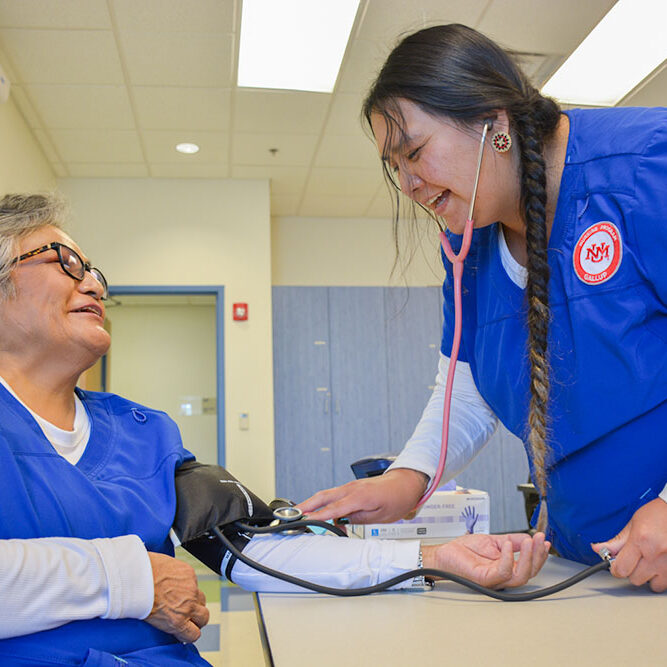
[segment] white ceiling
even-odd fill
[[[526,69],[537,84],[542,84],[614,4],[614,0],[362,0],[334,94],[239,89],[235,85],[240,23],[241,0],[0,0],[0,61],[12,83],[11,94],[58,177],[154,178],[270,178],[272,216],[385,217],[390,209],[374,147],[361,128],[359,113],[363,95],[398,35],[434,23],[461,22],[481,30],[510,49],[526,54]],[[663,69],[622,104],[667,105],[667,69]],[[202,148],[196,155],[180,155],[173,147],[181,141],[197,142]]]

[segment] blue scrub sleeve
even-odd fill
[[[648,281],[653,287],[657,296],[665,307],[663,314],[667,314],[667,272],[664,267],[667,256],[667,108],[664,116],[665,122],[661,127],[657,128],[652,140],[647,146],[643,157],[638,166],[636,177],[635,207],[631,213],[631,228],[640,261]],[[660,327],[660,334],[667,337],[667,319],[663,318],[664,322]]]

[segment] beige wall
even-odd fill
[[[10,96],[8,102],[0,105],[0,148],[2,157],[0,161],[0,196],[12,192],[28,192],[53,190],[56,185],[55,177],[44,156]]]
[[[73,212],[72,235],[95,263],[99,264],[112,285],[225,285],[225,340],[226,462],[231,471],[263,497],[272,497],[274,492],[274,465],[270,226],[268,181],[249,181],[154,179],[63,179],[58,186],[71,201]],[[249,302],[249,322],[232,322],[231,303]],[[250,414],[250,430],[239,431],[238,416],[242,411]]]
[[[284,217],[272,219],[272,281],[274,285],[369,286],[400,285],[421,286],[440,285],[445,275],[438,252],[438,239],[432,222],[420,221],[416,227],[407,222],[401,223],[400,248],[414,248],[413,258],[406,269],[400,262],[392,276],[395,253],[392,224],[389,219],[295,218]],[[403,260],[409,258],[409,251],[401,256]]]
[[[191,396],[216,398],[216,367],[214,362],[216,350],[216,316],[215,305],[191,305],[176,303],[167,296],[150,298],[150,303],[133,305],[141,300],[118,296],[107,309],[107,318],[111,322],[112,342],[109,358],[109,379],[107,390],[148,406],[167,412],[178,424],[184,444],[201,463],[217,463],[217,416],[213,414],[183,415],[179,407],[182,398]]]

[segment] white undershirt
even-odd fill
[[[75,404],[75,417],[73,430],[64,430],[54,425],[40,416],[28,407],[15,393],[7,382],[0,375],[0,382],[35,419],[46,437],[57,452],[73,465],[77,464],[84,452],[90,435],[90,419],[83,404],[76,394],[74,394]]]
[[[514,258],[509,249],[505,236],[502,225],[498,225],[498,230],[499,252],[502,265],[510,279],[521,289],[526,289],[528,273],[527,268],[523,266]]]

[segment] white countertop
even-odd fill
[[[313,594],[259,594],[260,609],[273,661],[276,667],[382,665],[420,666],[461,664],[494,667],[505,665],[534,667],[592,665],[597,667],[667,665],[667,593],[657,595],[646,588],[637,588],[602,571],[566,590],[549,597],[529,602],[503,602],[488,598],[450,582],[439,582],[431,592],[391,592],[362,597],[342,598]],[[542,571],[523,590],[552,585],[582,569],[582,565],[550,556]]]

